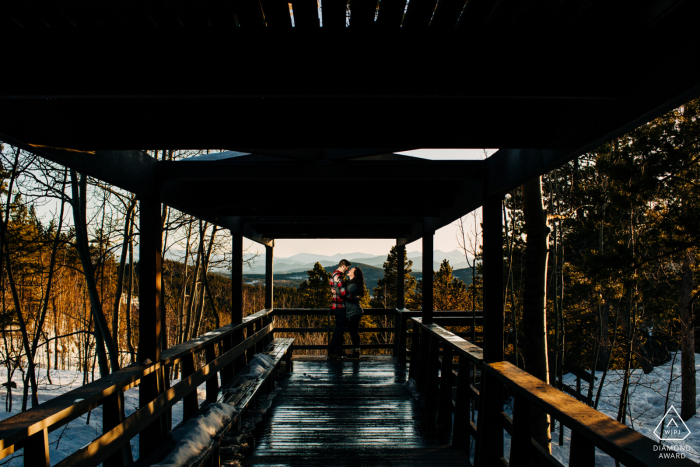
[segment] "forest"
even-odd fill
[[[647,372],[670,361],[681,369],[682,418],[687,420],[696,413],[695,347],[698,318],[693,311],[700,289],[695,278],[700,267],[700,201],[697,188],[700,183],[700,103],[695,100],[508,193],[502,203],[506,359],[560,389],[565,375],[573,369],[602,372],[602,378],[587,387],[586,402],[597,408],[608,371],[623,374],[618,420],[625,422],[629,410],[630,374],[635,368]],[[19,379],[25,382],[21,411],[38,404],[38,376],[51,380],[51,370],[77,370],[86,383],[135,362],[138,341],[139,297],[138,285],[139,203],[133,195],[4,143],[1,150],[0,223],[0,324],[3,342],[0,355],[6,381],[5,411],[12,411],[12,391]],[[163,346],[170,347],[228,323],[231,304],[231,285],[226,273],[231,261],[231,240],[228,232],[163,205],[162,213],[164,265],[161,278],[166,320]],[[481,310],[481,219],[477,210],[454,223],[455,243],[464,251],[466,260],[475,259],[470,286],[455,278],[447,261],[434,274],[435,310]],[[420,310],[422,282],[410,274],[412,262],[392,248],[384,265],[384,276],[375,284],[368,284],[362,305],[366,308],[394,308],[397,262],[403,260],[407,309]],[[275,308],[327,308],[331,302],[327,271],[318,263],[299,287],[274,287]],[[264,308],[264,286],[243,285],[244,316]],[[302,317],[275,324],[280,327],[326,326],[326,317]],[[194,151],[159,150],[149,152],[159,160],[177,160],[202,153]],[[364,316],[362,327],[385,327],[393,325],[387,317]],[[365,333],[362,342],[392,343],[392,333]],[[325,343],[326,336],[322,333],[298,337],[305,343]],[[253,250],[244,253],[244,262],[262,261]],[[677,380],[667,381],[666,398]]]

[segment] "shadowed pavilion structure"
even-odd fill
[[[152,362],[140,369],[143,406],[163,394],[157,375],[173,357],[162,348],[160,286],[161,202],[232,231],[234,252],[241,251],[244,236],[267,247],[267,310],[273,310],[272,259],[275,238],[391,238],[400,246],[422,240],[424,271],[432,270],[433,232],[475,209],[483,208],[484,272],[483,351],[446,331],[434,319],[431,275],[424,276],[422,311],[403,315],[402,283],[398,284],[396,355],[405,357],[406,321],[414,323],[410,373],[442,415],[455,411],[455,432],[478,438],[477,461],[481,466],[501,463],[503,429],[513,436],[512,465],[536,455],[557,466],[530,443],[527,415],[532,405],[547,411],[572,429],[572,465],[592,465],[596,445],[628,465],[667,465],[650,451],[650,440],[630,433],[591,409],[584,418],[567,397],[504,362],[503,344],[501,201],[506,192],[700,95],[698,4],[687,0],[651,0],[643,2],[574,1],[396,0],[337,2],[214,1],[104,2],[92,5],[66,0],[9,3],[0,19],[6,35],[0,106],[0,139],[139,195],[141,206],[139,360]],[[493,156],[479,161],[425,161],[395,153],[418,148],[500,148]],[[458,379],[456,403],[452,405],[451,380],[438,383],[438,355],[459,357],[460,373],[477,364],[485,375],[480,391]],[[240,262],[234,260],[232,324],[222,348],[229,352],[244,341],[242,307]],[[229,150],[213,160],[156,161],[143,150],[164,148]],[[501,419],[500,389],[505,383],[517,395],[514,419]],[[470,399],[478,400],[479,410],[494,417],[479,417],[478,428],[460,419]],[[333,208],[345,187],[351,187],[356,196],[356,214]],[[12,435],[36,441],[44,429],[26,423]],[[140,431],[142,438],[157,441],[162,435],[150,425]],[[270,329],[270,315],[261,320],[255,331]],[[128,422],[116,417],[106,427],[119,427]],[[223,367],[222,380],[241,367]],[[3,435],[3,453],[13,447]],[[79,461],[92,466],[96,456]]]

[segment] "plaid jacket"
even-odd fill
[[[331,309],[345,309],[345,304],[344,300],[346,295],[346,290],[345,285],[343,281],[343,273],[336,269],[333,273],[329,283],[331,287],[332,294],[332,298]]]

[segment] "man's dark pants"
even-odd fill
[[[342,354],[343,335],[346,328],[351,336],[353,347],[359,347],[360,340],[358,330],[361,314],[348,319],[345,313],[345,309],[335,309],[335,321],[336,325],[329,346],[329,354]]]

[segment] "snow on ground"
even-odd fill
[[[49,434],[50,454],[51,465],[54,465],[69,455],[91,442],[102,434],[102,407],[98,407],[89,414],[85,414]],[[83,386],[83,372],[60,370],[50,370],[52,384],[48,383],[45,370],[41,368],[38,373],[39,401],[41,403],[60,395]],[[12,412],[6,412],[7,389],[3,386],[0,390],[0,422],[20,412],[21,410],[23,386],[20,372],[16,372],[13,377],[13,381],[17,384],[17,388],[12,390]],[[125,392],[125,410],[127,417],[138,409],[139,387],[135,387]],[[12,455],[0,460],[0,467],[23,467],[23,454],[21,450]],[[182,402],[178,402],[172,409],[173,427],[182,421]],[[134,459],[138,459],[138,435],[131,442],[132,451]],[[206,394],[205,383],[198,388],[198,398],[200,402],[205,400]],[[0,372],[0,381],[7,382],[6,369],[2,368]],[[175,380],[170,384],[174,384],[179,380]],[[27,405],[31,408],[31,400]]]
[[[655,441],[659,441],[653,432],[663,418],[665,405],[667,411],[673,405],[680,413],[681,394],[680,369],[680,354],[678,352],[671,377],[672,360],[663,365],[657,367],[648,375],[644,375],[641,369],[632,370],[630,378],[630,406],[626,421],[627,425]],[[682,452],[687,458],[700,463],[700,354],[696,354],[696,385],[699,389],[695,404],[699,409],[697,414],[685,423],[691,433],[684,441],[663,440],[663,444],[676,452]],[[601,394],[598,410],[615,419],[617,418],[623,371],[612,371],[607,374]],[[564,465],[568,465],[571,430],[564,428],[563,444],[559,446],[560,430],[561,426],[558,422],[552,433],[552,455]],[[596,466],[607,467],[615,467],[615,461],[605,453],[596,449]],[[510,456],[510,436],[504,430],[504,453],[507,460]],[[564,383],[575,389],[576,377],[571,374],[565,374]],[[422,400],[422,395],[416,391],[413,382],[409,381],[406,386],[417,400]],[[512,416],[512,397],[504,406],[504,412]],[[594,401],[602,373],[596,372],[597,379],[593,394]],[[581,393],[587,394],[588,384],[581,380]],[[668,404],[665,403],[668,391]]]
[[[627,425],[656,441],[653,432],[662,419],[668,391],[668,408],[673,406],[679,411],[681,402],[680,387],[680,353],[671,372],[672,360],[656,368],[647,376],[640,370],[632,370],[630,382],[630,408],[627,420]],[[49,434],[52,465],[89,443],[102,434],[102,408],[97,408],[89,414],[85,414],[64,427]],[[51,370],[52,385],[48,383],[45,370],[39,370],[39,401],[44,402],[56,396],[82,386],[83,374],[75,371]],[[610,371],[606,377],[598,409],[614,419],[617,415],[622,379],[622,371]],[[683,441],[663,441],[664,445],[682,447],[686,456],[696,462],[700,462],[700,413],[686,422],[690,435]],[[571,434],[569,429],[564,429],[563,446],[559,446],[559,423],[552,434],[552,451],[555,458],[567,466]],[[19,412],[21,408],[22,384],[20,373],[16,373],[13,378],[18,387],[12,390],[12,412],[5,412],[5,407],[0,405],[0,422]],[[125,405],[127,417],[138,409],[138,388],[133,388],[125,393]],[[10,457],[0,460],[0,466],[19,467],[23,464],[21,450]],[[604,453],[598,451],[595,465],[614,467],[614,461]],[[182,403],[173,406],[173,427],[182,420]],[[253,426],[264,413],[264,408],[254,422],[240,433],[247,439]],[[568,374],[564,376],[564,383],[575,388],[575,376]],[[131,441],[134,458],[138,458],[138,436]],[[510,448],[510,438],[506,433],[504,437],[505,454],[508,459]],[[198,388],[198,399],[205,400],[205,384]],[[0,391],[0,402],[6,402],[7,390],[4,386]],[[512,416],[512,400],[503,407],[505,412]],[[6,381],[5,369],[0,369],[0,381]],[[700,355],[696,353],[696,370],[700,370]],[[587,390],[587,384],[582,380],[581,387],[584,394]],[[696,375],[696,383],[700,388],[700,371]],[[257,363],[263,368],[267,362],[261,361]],[[700,408],[700,390],[696,405]],[[598,383],[603,372],[597,372]],[[234,444],[245,441],[241,439]]]

